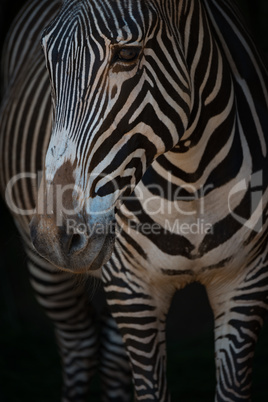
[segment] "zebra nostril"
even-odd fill
[[[79,234],[76,233],[72,235],[71,236],[68,247],[68,254],[71,255],[79,252],[83,250],[86,246],[88,241],[87,240],[87,236],[84,234],[83,233],[79,233]]]

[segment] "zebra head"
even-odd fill
[[[53,128],[46,156],[43,176],[38,195],[37,212],[31,223],[31,233],[34,246],[46,258],[56,265],[71,270],[93,270],[99,268],[112,254],[114,234],[109,230],[100,230],[108,227],[114,219],[115,209],[122,198],[130,194],[148,167],[156,157],[174,147],[187,127],[190,107],[190,84],[179,35],[168,2],[153,0],[66,0],[58,16],[45,30],[42,41],[51,83],[53,110]],[[67,227],[70,221],[77,227],[84,225],[87,229],[69,233]],[[39,209],[45,198],[46,208]],[[57,200],[57,194],[63,196]],[[166,3],[165,10],[162,3]]]

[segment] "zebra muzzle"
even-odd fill
[[[108,225],[107,221],[88,224],[85,224],[86,220],[78,217],[65,220],[62,226],[57,226],[52,216],[47,215],[43,216],[35,215],[30,222],[30,231],[32,243],[36,251],[43,257],[54,265],[61,269],[70,271],[76,273],[80,273],[94,271],[100,269],[104,263],[108,261],[112,253],[114,245],[115,234],[113,229],[114,225]]]

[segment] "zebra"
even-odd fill
[[[165,321],[174,292],[195,280],[204,285],[214,314],[215,327],[216,401],[250,401],[254,348],[267,310],[268,296],[267,249],[267,102],[267,73],[262,60],[241,18],[237,7],[229,0],[64,0],[59,13],[43,31],[42,44],[50,79],[53,108],[53,124],[37,199],[36,212],[30,223],[31,239],[36,250],[54,265],[76,274],[83,272],[101,275],[110,308],[123,336],[131,364],[136,401],[170,401],[166,378]]]
[[[62,362],[63,382],[62,401],[87,401],[91,377],[99,368],[102,388],[101,401],[126,401],[131,400],[132,388],[129,364],[119,332],[103,300],[97,299],[91,306],[89,293],[97,292],[97,279],[92,282],[87,278],[75,277],[69,273],[60,271],[37,254],[31,245],[29,224],[35,205],[37,172],[41,171],[51,131],[51,104],[49,79],[40,45],[42,28],[58,13],[61,4],[60,0],[30,0],[22,9],[14,21],[4,45],[2,66],[3,86],[2,102],[0,112],[0,182],[1,194],[5,199],[13,215],[14,220],[23,241],[28,258],[29,277],[37,299],[50,319],[54,323],[57,340]]]

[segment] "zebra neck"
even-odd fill
[[[191,147],[198,143],[204,135],[209,135],[209,124],[217,127],[228,115],[229,127],[234,126],[236,117],[233,81],[228,61],[223,53],[217,37],[214,34],[214,29],[211,21],[202,2],[194,0],[186,0],[179,3],[179,10],[180,16],[179,27],[181,43],[189,76],[191,97],[190,117],[187,129],[180,141],[178,145],[180,152],[184,153]]]
[[[238,16],[229,5],[228,0],[205,0],[201,1],[186,0],[178,2],[180,19],[179,26],[180,39],[189,73],[191,88],[191,112],[188,127],[178,143],[173,149],[157,159],[153,168],[163,176],[169,171],[175,179],[178,185],[190,184],[195,187],[206,186],[213,188],[222,186],[233,179],[239,180],[242,174],[247,177],[261,169],[267,156],[267,135],[268,115],[263,113],[263,108],[267,103],[266,73],[262,67],[261,60],[257,66],[256,61],[259,57]],[[257,93],[258,101],[255,105],[254,114],[250,111]],[[249,152],[254,148],[254,152]]]

